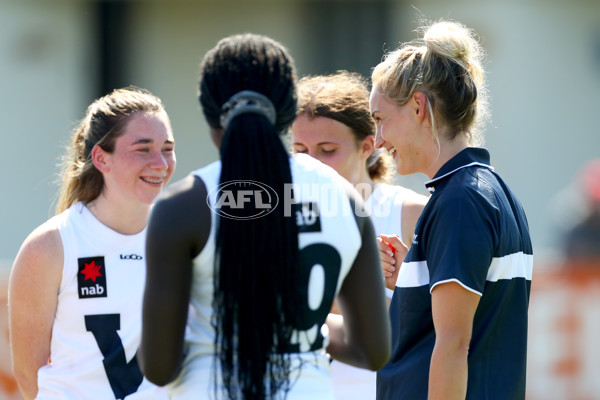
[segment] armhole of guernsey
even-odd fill
[[[194,263],[202,263],[212,256],[215,248],[217,219],[215,214],[212,210],[213,206],[210,196],[211,191],[219,185],[221,166],[220,161],[215,161],[207,166],[194,171],[191,174],[202,180],[206,188],[208,196],[206,200],[207,204],[210,204],[211,226],[209,236],[204,247],[195,258]]]
[[[60,239],[62,243],[63,253],[63,260],[62,273],[59,291],[59,296],[64,291],[68,284],[70,279],[76,279],[77,275],[77,263],[75,262],[77,258],[76,241],[73,232],[73,228],[71,220],[78,211],[79,203],[72,206],[67,210],[53,218],[53,223],[59,234]]]

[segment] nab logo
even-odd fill
[[[241,220],[250,220],[259,218],[269,214],[276,208],[279,200],[276,192],[269,186],[256,181],[248,180],[236,180],[222,183],[208,193],[207,198],[207,204],[212,211],[225,218]]]
[[[123,260],[142,260],[142,256],[135,254],[120,254],[120,259]]]
[[[305,203],[299,203],[293,204],[293,211],[296,219],[296,223],[298,228],[298,233],[309,232],[320,232],[321,228],[319,212],[318,207],[316,202],[309,202]]]
[[[78,284],[78,294],[80,299],[102,297],[107,297],[106,272],[104,260],[104,256],[99,256],[95,257],[78,258],[78,272],[77,276]]]

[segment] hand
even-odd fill
[[[396,285],[399,269],[408,251],[408,247],[403,243],[397,235],[390,235],[382,234],[377,239],[380,252],[380,258],[382,266],[382,271],[385,281],[385,285],[389,290],[394,290]]]

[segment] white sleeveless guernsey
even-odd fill
[[[51,339],[51,364],[41,367],[38,373],[38,399],[71,399],[75,400],[94,399],[167,399],[165,391],[144,379],[137,364],[136,353],[141,338],[141,305],[146,273],[145,256],[145,230],[135,235],[122,235],[104,225],[80,202],[50,220],[59,231],[64,250],[64,263]]]
[[[368,211],[370,215],[374,225],[376,235],[387,234],[397,234],[403,242],[401,226],[402,208],[406,197],[410,192],[409,190],[400,186],[392,185],[384,183],[377,183],[372,194],[365,202],[365,207]]]
[[[397,234],[403,241],[401,227],[402,209],[406,196],[410,193],[408,189],[399,186],[382,183],[377,183],[374,190],[365,202],[365,206],[372,219],[376,235],[387,234]],[[334,360],[331,364],[331,370],[336,398],[346,400],[375,400],[376,388],[376,372],[358,368]]]
[[[299,208],[290,207],[288,199],[279,199],[278,207],[288,207],[295,213],[299,229],[299,255],[310,277],[308,281],[309,304],[304,305],[307,311],[319,309],[319,320],[309,329],[304,331],[296,337],[299,350],[293,358],[294,370],[290,380],[293,384],[286,400],[331,400],[335,398],[329,368],[329,361],[324,352],[328,339],[320,334],[326,316],[331,307],[331,298],[338,293],[342,283],[353,263],[362,242],[353,211],[343,186],[347,183],[332,169],[306,155],[299,154],[291,157],[290,162],[295,200],[303,206]],[[217,215],[212,212],[211,231],[207,244],[194,261],[194,268],[190,310],[186,338],[186,354],[182,371],[176,381],[169,386],[172,400],[221,399],[220,394],[214,395],[214,373],[220,383],[220,366],[214,364],[214,331],[211,325],[213,289],[213,271]],[[221,163],[218,161],[192,173],[202,179],[208,190],[211,208],[215,210],[215,203],[210,194],[219,184]],[[331,269],[323,267],[320,263],[327,264],[324,253],[334,253],[339,255],[339,260],[335,266],[339,271],[336,277],[330,280]]]

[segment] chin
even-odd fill
[[[158,196],[160,192],[158,190],[156,193],[148,194],[148,193],[141,195],[137,196],[137,199],[141,204],[148,205],[148,206],[154,203]]]
[[[400,165],[396,164],[396,171],[399,175],[404,176],[416,173],[418,171],[413,171],[403,167]]]

